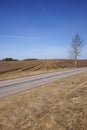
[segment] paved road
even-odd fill
[[[87,68],[82,68],[80,69],[75,69],[66,71],[56,72],[49,73],[45,74],[38,75],[30,77],[20,78],[11,80],[1,81],[0,82],[0,98],[2,98],[10,95],[13,94],[29,89],[37,87],[44,84],[52,82],[56,80],[71,76],[82,72],[87,72]]]

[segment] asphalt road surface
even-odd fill
[[[22,78],[12,79],[13,80],[0,81],[0,98],[1,98],[17,93],[30,89],[37,87],[41,85],[49,83],[57,80],[60,79],[74,75],[79,73],[86,72],[87,72],[87,68],[81,68],[79,69],[75,69],[64,71],[59,72],[55,72],[44,74],[34,76]]]

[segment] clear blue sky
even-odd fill
[[[87,45],[86,47],[87,39],[87,0],[0,0],[0,59],[7,57],[11,57],[20,59],[29,58],[68,58],[68,49],[70,48],[70,44],[72,40],[72,37],[78,32],[85,43],[85,46],[83,50],[81,58],[87,58]]]

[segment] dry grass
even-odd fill
[[[87,130],[87,73],[83,73],[81,74],[60,80],[57,81],[34,89],[17,94],[0,100],[0,130]]]
[[[45,69],[40,70],[42,69],[35,71],[25,71],[21,72],[20,70],[13,71],[1,74],[0,75],[0,81],[12,79],[19,78],[32,76],[42,74],[53,72],[57,71],[57,72],[65,70],[68,70],[72,68],[60,68],[55,70],[53,69],[49,70]]]
[[[56,59],[58,60],[53,59],[55,60],[49,59],[51,60],[37,60],[21,61],[1,61],[0,64],[0,80],[3,80],[16,78],[20,77],[31,76],[33,75],[46,73],[56,71],[60,71],[61,69],[63,70],[69,68],[67,69],[75,67],[74,66],[74,61],[72,60],[65,60],[61,59],[63,60]],[[77,63],[77,67],[87,67],[87,60],[79,60]]]

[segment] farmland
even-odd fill
[[[62,69],[66,69],[73,68],[74,66],[74,61],[72,60],[67,60],[59,59],[61,60],[53,59],[54,60],[50,59],[48,60],[37,60],[21,61],[0,61],[0,80],[2,80],[14,78],[28,76],[39,74],[50,72],[54,71],[58,71]],[[77,67],[87,67],[87,60],[78,60],[77,65]]]

